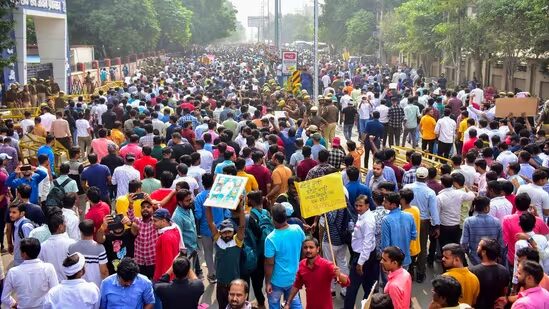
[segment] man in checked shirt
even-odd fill
[[[152,280],[155,268],[155,260],[156,256],[155,245],[158,238],[158,233],[153,224],[152,215],[154,211],[154,208],[151,202],[147,200],[143,200],[141,204],[141,219],[136,217],[133,208],[133,199],[130,199],[128,210],[128,217],[131,222],[131,228],[136,236],[135,243],[134,260],[139,264],[140,273]]]

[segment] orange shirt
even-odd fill
[[[46,137],[47,135],[46,129],[40,124],[36,124],[33,129],[32,132],[32,134],[39,136]]]
[[[361,158],[364,152],[364,149],[360,148],[353,151],[350,151],[349,153],[353,158],[353,166],[354,166],[359,169],[361,168]]]
[[[273,170],[272,175],[272,184],[275,185],[280,185],[280,187],[279,191],[275,196],[275,197],[279,195],[279,194],[286,193],[288,190],[288,180],[292,175],[292,173],[290,169],[282,164],[280,164]]]
[[[426,115],[421,118],[419,126],[420,132],[423,139],[428,140],[432,140],[436,139],[435,128],[436,124],[436,120],[431,116],[430,115]]]

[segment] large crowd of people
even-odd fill
[[[276,81],[281,71],[265,49],[245,47],[209,49],[209,63],[202,63],[199,52],[147,61],[140,69],[127,75],[123,86],[76,98],[35,96],[6,96],[8,106],[40,105],[41,115],[33,118],[29,111],[21,121],[2,118],[0,128],[0,227],[1,253],[14,255],[9,267],[0,264],[1,302],[8,308],[208,308],[202,297],[206,281],[215,287],[215,302],[218,308],[333,308],[334,298],[341,298],[344,309],[355,308],[361,288],[365,299],[370,295],[370,308],[412,308],[412,284],[423,284],[429,270],[434,273],[430,308],[549,308],[549,225],[549,141],[544,133],[549,122],[549,100],[537,117],[510,114],[504,118],[496,117],[494,99],[501,97],[527,97],[526,92],[499,93],[492,87],[483,87],[476,81],[450,87],[444,75],[430,82],[419,67],[360,65],[350,68],[342,62],[323,61],[319,78],[320,98],[312,100],[313,77],[304,66],[302,91],[293,92]],[[296,183],[340,172],[348,205],[323,216],[307,218],[302,217]],[[217,175],[222,174],[247,178],[245,191],[235,210],[204,206]],[[22,151],[18,142],[27,134],[43,137],[45,142],[32,157]],[[67,149],[66,157],[53,150],[57,141]],[[394,146],[409,146],[405,160]]]

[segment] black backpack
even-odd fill
[[[39,225],[32,221],[26,218],[22,220],[22,221],[17,229],[17,234],[19,237],[19,239],[24,239],[25,237],[24,232],[23,234],[22,226],[27,223],[31,223],[33,225],[33,229],[38,227]]]
[[[62,208],[63,202],[64,197],[65,199],[66,193],[64,187],[72,180],[71,178],[67,178],[63,183],[59,184],[57,180],[53,180],[53,187],[48,194],[45,202],[45,206],[48,207],[58,206],[58,207]]]

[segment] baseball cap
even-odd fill
[[[312,106],[310,110],[313,112],[314,111],[318,111],[318,107],[317,106],[313,106],[313,108]],[[319,99],[320,101],[320,98]]]
[[[234,232],[234,226],[230,219],[225,219],[220,223],[218,227],[219,233],[222,233],[228,231]]]
[[[416,171],[416,177],[422,179],[427,178],[428,176],[428,169],[424,167],[419,167]]]
[[[132,154],[127,154],[125,160],[126,158],[126,162],[131,162],[135,161],[135,156]]]
[[[287,202],[283,202],[281,203],[284,207],[286,212],[286,216],[289,217],[293,214],[294,210],[293,206],[289,203]]]
[[[159,219],[164,219],[168,221],[171,221],[171,216],[168,210],[163,208],[159,208],[154,212],[153,217]]]
[[[316,132],[318,131],[318,127],[315,125],[310,125],[307,129],[307,131],[312,132]]]
[[[11,160],[12,158],[12,157],[5,153],[0,153],[0,160]]]
[[[335,147],[340,147],[341,143],[341,141],[339,137],[334,137],[332,142],[332,146]]]

